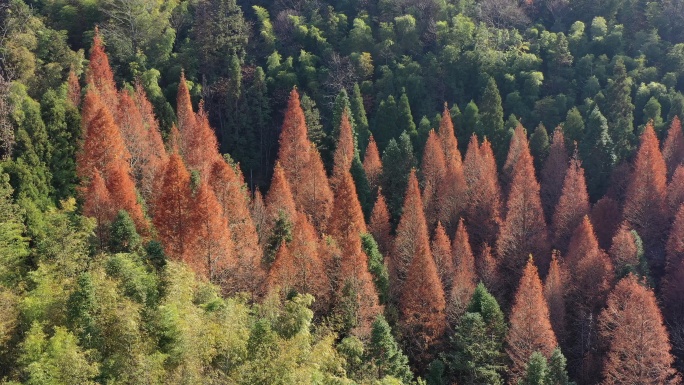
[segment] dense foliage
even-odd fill
[[[684,361],[684,135],[679,117],[684,116],[684,4],[681,0],[525,0],[267,0],[10,0],[0,3],[0,384],[543,384],[678,384]]]

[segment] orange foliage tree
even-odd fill
[[[633,176],[628,188],[624,210],[624,217],[643,239],[647,256],[656,277],[661,277],[663,265],[659,258],[655,258],[666,234],[668,225],[666,211],[666,168],[652,124],[648,124],[642,134],[640,147],[635,160]]]
[[[569,158],[563,132],[561,128],[556,128],[553,134],[551,145],[549,149],[549,154],[540,173],[541,185],[540,195],[543,207],[546,214],[546,218],[550,220],[552,217],[563,190],[565,177],[568,166]]]
[[[553,247],[563,252],[567,251],[568,243],[573,231],[582,220],[584,216],[589,214],[590,207],[584,172],[579,160],[576,156],[571,160],[564,179],[562,193],[556,206],[552,224],[553,240]]]
[[[501,231],[496,244],[502,276],[507,281],[503,283],[510,293],[514,287],[530,254],[535,257],[542,272],[546,272],[549,264],[549,251],[547,237],[547,230],[539,196],[539,185],[535,177],[533,161],[526,144],[515,163],[515,174],[511,185],[506,217],[501,227]]]
[[[380,250],[383,255],[388,256],[388,254],[391,250],[392,244],[390,216],[386,201],[382,193],[381,189],[378,188],[377,199],[372,211],[369,223],[369,230],[378,244]]]
[[[204,275],[211,281],[217,283],[224,283],[229,268],[234,267],[234,247],[230,230],[222,209],[210,185],[205,180],[200,186],[195,195],[192,213],[192,230],[197,232],[192,256],[189,262],[194,269]]]
[[[668,178],[671,178],[676,169],[684,162],[684,133],[682,132],[681,121],[676,115],[673,119],[667,134],[667,137],[663,146],[663,157],[665,161],[667,169],[667,174]]]
[[[191,143],[195,128],[196,122],[196,117],[193,108],[184,72],[181,72],[181,76],[179,82],[177,92],[176,107],[177,127],[181,135],[179,139],[183,146],[187,143]]]
[[[523,272],[510,315],[510,328],[506,340],[506,351],[512,363],[509,369],[512,383],[516,383],[525,372],[527,364],[533,352],[540,352],[548,359],[558,344],[549,319],[549,311],[543,293],[542,284],[537,269],[531,256]]]
[[[611,245],[612,238],[620,224],[620,219],[622,216],[619,204],[613,199],[609,197],[603,197],[593,205],[590,215],[591,222],[595,225],[596,236],[602,249],[608,249]]]
[[[83,215],[87,217],[93,217],[96,221],[96,233],[100,244],[100,248],[104,248],[108,237],[109,225],[116,215],[110,194],[99,171],[95,170],[83,194]]]
[[[130,174],[130,170],[127,163],[118,160],[108,166],[107,173],[106,184],[111,196],[113,204],[116,210],[126,210],[136,225],[137,231],[141,234],[148,234],[148,226],[143,213],[142,208],[138,200],[134,182]]]
[[[67,81],[68,86],[67,91],[67,99],[71,104],[73,106],[77,108],[81,105],[81,89],[78,77],[72,67],[69,73]]]
[[[496,167],[496,161],[490,143],[486,140],[479,146],[477,136],[472,135],[468,147],[464,163],[464,172],[466,184],[465,204],[464,215],[469,228],[469,234],[473,243],[477,248],[484,243],[494,245],[499,231],[501,198]]]
[[[639,282],[635,276],[630,275],[619,282],[608,298],[607,307],[601,314],[599,318],[600,335],[608,350],[604,360],[603,375],[604,379],[603,384],[609,385],[626,384],[679,384],[681,379],[672,367],[675,358],[669,353],[671,348],[667,332],[654,293]]]
[[[446,103],[445,103],[438,133],[443,148],[445,160],[447,167],[452,167],[452,164],[460,165],[462,162],[462,157],[458,147],[458,142],[455,135],[454,126],[452,121],[450,112]]]
[[[339,137],[337,143],[334,154],[334,159],[332,183],[334,187],[337,180],[341,177],[342,173],[350,170],[353,159],[356,156],[354,142],[354,133],[347,113],[347,109],[344,109],[341,116]]]
[[[668,240],[666,250],[666,272],[661,290],[665,312],[672,335],[674,345],[679,353],[684,347],[684,242],[684,203],[678,210]]]
[[[428,224],[428,228],[432,229],[438,221],[439,210],[443,207],[439,199],[441,197],[437,195],[439,184],[448,184],[445,179],[446,173],[446,163],[443,149],[440,140],[434,130],[431,130],[428,137],[423,154],[421,166],[421,175],[423,190],[422,196],[426,219]]]
[[[166,151],[159,127],[159,124],[155,117],[153,107],[148,99],[144,90],[140,82],[136,82],[135,87],[134,99],[142,120],[145,131],[145,152],[142,159],[145,166],[140,168],[142,169],[140,177],[140,189],[141,193],[146,200],[150,200],[154,189],[156,181],[168,159],[168,155]]]
[[[185,160],[189,168],[200,172],[204,177],[208,174],[213,163],[218,160],[222,160],[218,150],[218,142],[214,132],[209,123],[207,112],[204,109],[204,104],[200,102],[199,110],[195,117],[195,125],[192,133],[184,133],[181,130],[181,137],[183,140],[181,143],[182,152]]]
[[[669,212],[672,219],[683,202],[684,204],[684,165],[679,165],[676,169],[667,188],[667,200],[668,214]]]
[[[526,152],[530,152],[526,129],[520,124],[518,124],[514,131],[513,135],[511,138],[507,155],[501,174],[502,185],[504,193],[504,197],[508,197],[515,174],[516,165],[522,153]]]
[[[445,164],[444,180],[437,184],[436,197],[437,212],[438,218],[446,228],[448,234],[453,233],[462,214],[464,209],[463,195],[465,194],[467,187],[464,174],[462,156],[458,148],[458,143],[455,136],[453,122],[446,104],[440,122],[438,135],[443,148]],[[429,218],[433,214],[428,211],[428,223],[432,226],[435,222]]]
[[[567,274],[560,261],[560,254],[554,251],[548,273],[544,283],[544,295],[549,311],[549,318],[555,334],[560,342],[565,339],[566,333],[566,307],[565,296],[566,296]]]
[[[116,111],[117,103],[117,89],[113,74],[98,28],[96,27],[90,54],[88,68],[86,72],[86,79],[88,84],[92,84],[99,92],[105,103],[106,108],[110,110],[112,114]]]
[[[491,247],[486,243],[481,246],[481,251],[476,261],[476,268],[479,279],[483,282],[490,292],[496,296],[500,301],[500,290],[501,282],[499,275],[498,265],[493,255]]]
[[[190,184],[190,176],[179,154],[172,154],[167,163],[160,181],[160,187],[156,192],[154,199],[153,223],[156,227],[159,238],[163,245],[166,253],[171,259],[188,261],[192,251],[192,246],[197,236],[197,229],[192,227],[192,219],[193,199]]]
[[[623,222],[614,236],[612,240],[612,244],[609,250],[609,255],[616,271],[619,275],[639,265],[639,252],[637,243],[633,233],[629,227],[628,223]]]
[[[371,191],[375,192],[380,184],[380,177],[382,173],[382,164],[381,159],[377,145],[372,135],[371,134],[370,140],[365,152],[363,162],[363,167],[367,177]]]
[[[460,319],[461,315],[465,312],[473,294],[477,283],[477,277],[474,256],[470,244],[466,227],[462,219],[458,224],[452,248],[452,255],[456,268],[451,291],[449,291],[448,306],[448,312],[449,320],[454,324]]]
[[[440,222],[438,222],[433,237],[431,244],[431,248],[440,281],[445,293],[450,293],[455,270],[452,254],[452,246],[449,238]]]

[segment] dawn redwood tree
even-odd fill
[[[455,273],[452,286],[450,291],[446,292],[448,296],[447,300],[448,304],[447,308],[449,320],[452,324],[456,323],[466,310],[477,284],[478,279],[476,271],[474,256],[470,244],[466,227],[462,219],[458,225],[452,247],[452,251],[453,263],[455,267]]]
[[[107,237],[109,233],[109,225],[116,215],[116,212],[113,207],[111,196],[99,171],[95,170],[83,194],[83,216],[95,218],[96,222],[96,233],[101,249],[107,244]]]
[[[512,137],[511,137],[507,155],[501,174],[502,187],[504,192],[504,197],[507,197],[514,179],[516,165],[522,153],[526,152],[530,154],[529,144],[526,129],[520,124],[518,124],[515,129]]]
[[[135,87],[134,100],[138,110],[140,113],[145,131],[144,141],[146,150],[141,159],[144,166],[139,167],[142,169],[140,176],[140,192],[146,199],[151,200],[157,177],[161,172],[168,159],[168,155],[166,151],[159,127],[159,123],[156,118],[153,107],[148,99],[144,89],[140,82],[136,82]]]
[[[482,245],[480,253],[476,261],[476,266],[477,274],[481,282],[494,294],[499,298],[503,296],[500,293],[502,284],[501,282],[498,265],[491,248],[487,243]]]
[[[380,180],[382,173],[382,164],[380,154],[376,142],[371,134],[369,143],[366,149],[363,161],[363,166],[372,192],[375,193],[380,185]]]
[[[661,291],[663,299],[664,310],[670,330],[675,351],[679,354],[684,350],[684,205],[681,205],[677,212],[668,240],[666,250],[666,268]]]
[[[633,176],[628,188],[624,210],[624,217],[643,239],[647,257],[656,278],[662,277],[664,262],[660,256],[664,239],[668,228],[668,217],[666,213],[666,166],[659,148],[658,140],[654,131],[652,124],[648,124],[641,137],[641,143],[634,164]]]
[[[180,135],[181,150],[184,150],[186,145],[192,142],[196,124],[196,116],[193,108],[191,99],[184,72],[181,72],[181,76],[179,82],[177,91],[176,106],[177,127],[179,131]]]
[[[288,222],[293,223],[296,217],[296,210],[294,201],[288,181],[285,176],[284,171],[280,163],[276,163],[273,174],[270,187],[265,199],[266,213],[266,219],[265,228],[262,232],[262,240],[270,238],[279,218],[284,215]],[[278,244],[271,246],[279,247],[280,241]]]
[[[197,229],[192,227],[192,211],[193,201],[190,183],[190,176],[179,154],[171,154],[162,174],[159,187],[154,198],[153,222],[165,252],[171,259],[187,261],[197,236]]]
[[[444,153],[444,157],[447,168],[452,167],[453,165],[462,163],[462,156],[458,148],[458,142],[455,135],[454,127],[450,112],[446,103],[445,103],[439,127],[438,134]]]
[[[580,160],[576,156],[571,160],[564,179],[562,192],[555,209],[552,225],[553,241],[553,247],[559,250],[563,253],[567,250],[568,244],[574,230],[582,220],[584,216],[588,215],[590,209],[589,200],[584,173]]]
[[[684,201],[684,165],[679,165],[676,169],[667,187],[667,205],[668,211],[670,218],[673,218],[679,208]]]
[[[672,366],[674,358],[670,353],[671,347],[667,332],[654,293],[638,281],[634,275],[629,275],[618,283],[608,298],[607,308],[603,310],[599,318],[599,327],[601,339],[608,349],[604,359],[602,385],[630,384],[679,384],[681,379]]]
[[[437,185],[436,198],[438,219],[444,223],[448,233],[453,233],[464,210],[464,202],[463,197],[467,189],[462,162],[457,162],[453,161],[448,163],[444,179],[442,182]]]
[[[334,157],[332,182],[333,188],[343,172],[350,171],[353,159],[357,156],[354,141],[354,134],[352,126],[347,113],[347,109],[344,109],[342,113],[339,128],[339,136],[337,139]]]
[[[547,230],[539,194],[539,185],[536,179],[532,159],[528,148],[525,144],[515,163],[514,177],[511,184],[506,217],[502,224],[499,237],[496,244],[502,276],[505,280],[504,285],[510,293],[519,279],[526,262],[531,254],[535,257],[542,272],[547,272],[550,257],[549,253]]]
[[[413,258],[418,254],[420,243],[423,238],[429,239],[427,227],[423,209],[422,201],[415,170],[411,170],[409,177],[408,187],[405,196],[401,219],[397,227],[392,252],[390,253],[389,266],[389,271],[391,283],[391,296],[396,300],[403,290],[404,283],[407,278],[408,270]],[[429,241],[428,239],[427,252],[429,254]]]
[[[249,212],[257,232],[257,234],[261,244],[264,236],[263,232],[265,228],[266,220],[266,208],[263,196],[259,188],[257,188],[253,195],[253,196],[249,205]],[[220,200],[220,194],[219,197]]]
[[[422,196],[426,219],[428,224],[428,228],[433,229],[439,218],[439,211],[442,206],[441,197],[437,195],[440,184],[446,184],[445,176],[447,172],[446,167],[446,163],[443,148],[437,135],[432,129],[428,137],[423,153],[421,168],[421,179],[423,190]]]
[[[559,341],[564,341],[566,334],[566,287],[568,283],[568,278],[567,273],[561,263],[559,253],[554,251],[548,273],[544,283],[544,295],[549,311],[549,318],[555,334]]]
[[[377,194],[377,198],[371,215],[368,227],[370,232],[378,244],[381,252],[384,256],[388,256],[388,253],[391,251],[392,243],[390,215],[383,193],[380,188]]]
[[[611,246],[609,250],[609,255],[618,277],[623,277],[627,275],[627,273],[632,271],[639,266],[639,246],[634,233],[629,227],[628,223],[623,222],[618,230],[613,237]]]
[[[559,127],[554,131],[551,145],[549,149],[549,154],[544,164],[540,174],[541,184],[540,195],[542,203],[547,220],[551,221],[557,205],[563,191],[564,181],[569,162],[569,157],[564,137],[563,130]]]
[[[199,187],[194,197],[192,213],[192,229],[198,233],[193,250],[193,254],[189,263],[195,271],[203,275],[212,282],[226,284],[227,270],[233,268],[235,264],[234,257],[234,247],[229,226],[220,204],[208,182],[204,181]],[[225,288],[231,290],[230,286]]]
[[[613,199],[609,197],[603,197],[592,206],[590,217],[592,224],[595,224],[595,231],[601,248],[606,249],[610,249],[612,238],[620,224],[620,218],[622,217],[622,213],[619,204]]]
[[[94,86],[90,85],[85,89],[85,94],[84,94],[80,112],[81,112],[81,125],[83,136],[87,132],[87,128],[90,122],[95,116],[103,106],[102,100],[97,90]]]
[[[539,352],[549,358],[558,344],[549,319],[549,311],[543,293],[542,284],[537,269],[532,258],[529,258],[523,272],[510,315],[510,327],[506,340],[506,351],[512,363],[510,367],[510,375],[514,384],[525,372],[527,362],[534,352]]]
[[[218,142],[214,132],[209,123],[207,112],[204,109],[203,102],[200,102],[199,110],[195,117],[193,129],[190,133],[181,131],[181,149],[184,159],[190,169],[200,172],[202,176],[206,177],[213,162],[221,158],[218,151]]]
[[[438,222],[433,237],[431,244],[431,249],[442,287],[445,293],[450,293],[453,277],[455,270],[452,255],[452,246],[449,238],[440,222]]]
[[[106,173],[106,185],[111,195],[112,201],[116,211],[123,210],[127,211],[134,223],[139,234],[148,235],[148,226],[141,206],[138,200],[134,181],[131,177],[128,164],[118,160],[108,166]]]
[[[664,143],[662,152],[666,165],[668,178],[672,178],[675,171],[678,167],[684,163],[684,134],[682,131],[681,121],[677,115],[673,119],[669,129]]]
[[[496,160],[491,145],[487,139],[479,146],[477,136],[472,135],[467,150],[463,168],[466,186],[464,217],[468,226],[472,244],[478,247],[484,243],[494,246],[499,231],[501,203],[501,198],[496,166]]]
[[[114,114],[117,107],[117,89],[113,74],[98,28],[96,26],[89,58],[89,62],[86,74],[86,80],[88,84],[94,86],[100,94],[105,104],[105,108],[109,109],[110,113]]]

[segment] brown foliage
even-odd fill
[[[512,185],[515,174],[516,165],[522,153],[530,153],[529,144],[526,129],[520,124],[518,124],[510,141],[507,157],[503,167],[501,175],[502,187],[504,192],[504,196],[507,197]]]
[[[566,311],[565,306],[566,286],[568,282],[568,277],[560,261],[560,254],[554,251],[552,258],[548,274],[544,284],[544,295],[549,311],[550,321],[556,336],[560,341],[564,340],[566,333]]]
[[[496,244],[499,257],[502,277],[506,280],[505,287],[511,290],[519,279],[525,264],[531,254],[535,257],[542,272],[546,272],[549,264],[549,251],[546,226],[539,196],[539,185],[535,177],[533,161],[526,144],[522,149],[515,164],[514,177],[511,185],[506,218],[501,227],[501,232]]]
[[[168,155],[166,151],[157,120],[156,120],[152,104],[150,103],[142,86],[139,82],[136,82],[134,95],[137,108],[140,113],[145,131],[144,142],[146,151],[142,159],[145,166],[141,166],[140,189],[142,194],[147,200],[151,200],[156,181],[168,159]]]
[[[83,215],[87,217],[92,217],[96,219],[96,233],[100,244],[100,248],[104,247],[108,238],[109,225],[114,218],[116,214],[110,194],[99,171],[95,170],[83,194]]]
[[[81,88],[78,77],[73,69],[71,69],[68,76],[67,82],[68,86],[67,91],[67,99],[71,104],[73,106],[77,108],[80,106],[81,100]]]
[[[506,351],[512,363],[510,370],[511,378],[514,384],[524,374],[529,357],[535,352],[540,352],[548,359],[558,344],[549,319],[549,311],[543,294],[542,285],[537,269],[532,258],[529,258],[521,278],[510,315],[510,327],[506,341],[507,345]]]
[[[434,130],[431,130],[428,137],[423,154],[421,166],[421,174],[423,190],[422,199],[429,230],[433,228],[438,220],[438,216],[439,210],[443,207],[440,199],[446,197],[438,196],[437,194],[440,184],[447,184],[448,180],[445,180],[446,172],[446,165],[444,153],[440,140]]]
[[[88,85],[86,89],[85,95],[83,99],[81,111],[81,127],[84,134],[87,132],[87,128],[91,121],[97,114],[103,106],[102,100],[96,88],[92,85]]]
[[[437,185],[436,199],[438,220],[442,221],[446,228],[448,233],[453,233],[464,210],[465,203],[463,197],[467,189],[462,162],[457,162],[453,161],[448,163],[446,173],[443,181]]]
[[[431,244],[431,248],[440,281],[445,293],[449,293],[451,290],[453,278],[455,271],[452,254],[452,247],[451,242],[440,222],[438,222]]]
[[[675,215],[678,209],[684,201],[684,165],[679,165],[676,169],[668,185],[667,190],[667,199],[668,209],[671,219]]]
[[[573,157],[565,175],[562,193],[555,208],[552,227],[553,237],[553,246],[562,252],[567,251],[568,243],[573,231],[582,220],[584,216],[589,214],[590,207],[583,167],[577,157]]]
[[[86,72],[86,79],[88,84],[92,84],[99,92],[105,103],[106,108],[110,109],[113,114],[116,110],[117,104],[117,90],[112,70],[110,66],[98,28],[96,27],[90,54],[88,68]]]
[[[330,218],[333,205],[333,193],[330,186],[320,154],[313,143],[311,143],[309,160],[306,166],[307,176],[303,190],[299,196],[299,200],[295,200],[301,208],[311,219],[313,223],[319,231],[324,231]]]
[[[172,154],[165,167],[160,183],[160,187],[156,192],[154,199],[153,223],[156,227],[159,238],[163,245],[166,255],[175,260],[189,260],[192,246],[197,235],[197,230],[192,228],[192,194],[190,186],[190,176],[179,154]]]
[[[181,143],[191,143],[192,139],[191,137],[194,133],[196,122],[191,100],[184,73],[182,71],[178,86],[176,106],[177,126],[181,135],[180,140]]]
[[[106,184],[111,196],[113,204],[116,210],[123,210],[127,211],[134,222],[139,233],[145,235],[148,233],[148,225],[144,217],[141,205],[138,202],[135,185],[133,180],[130,174],[130,170],[127,164],[120,160],[108,166],[107,173]]]
[[[622,384],[678,384],[680,379],[672,367],[674,359],[670,352],[671,347],[665,326],[653,292],[638,282],[636,276],[630,275],[619,282],[608,298],[607,307],[599,316],[599,326],[601,338],[608,348],[604,361],[603,376],[605,385]]]
[[[235,264],[234,257],[234,247],[230,230],[221,206],[209,184],[205,182],[200,185],[195,197],[192,214],[192,229],[197,232],[192,255],[189,263],[195,271],[205,276],[211,281],[216,283],[221,282],[225,284],[227,270]]]
[[[625,268],[629,265],[634,266],[638,266],[639,262],[638,257],[638,249],[636,241],[627,222],[623,222],[613,238],[609,253],[613,264],[617,272],[625,271]]]
[[[549,154],[540,173],[541,185],[540,193],[542,204],[548,220],[551,220],[562,193],[566,176],[566,171],[568,167],[569,158],[562,130],[559,126],[554,132],[551,145],[549,149]]]
[[[633,177],[627,191],[627,195],[624,210],[624,217],[643,239],[647,255],[663,241],[668,225],[666,211],[666,168],[652,124],[648,124],[641,137],[641,144],[635,160]],[[657,276],[662,267],[657,263],[652,265]]]
[[[663,146],[663,155],[667,168],[667,174],[668,178],[671,178],[677,168],[684,163],[684,135],[682,131],[680,118],[675,115],[668,131],[666,139]]]
[[[464,215],[469,228],[469,233],[473,244],[478,246],[484,243],[493,245],[499,232],[500,218],[500,191],[494,155],[490,143],[486,139],[479,147],[477,136],[473,135],[469,143],[464,163],[464,174],[466,183],[465,206]]]
[[[603,197],[593,205],[590,216],[592,222],[595,226],[596,235],[598,239],[601,248],[607,249],[611,246],[612,238],[620,224],[621,212],[619,205],[615,200],[609,197]]]
[[[490,292],[496,296],[499,301],[500,298],[500,290],[501,282],[499,275],[497,262],[494,257],[490,245],[484,244],[480,247],[481,251],[476,261],[476,268],[479,279],[483,282]]]
[[[380,177],[382,173],[382,164],[381,159],[377,145],[372,135],[371,135],[368,146],[367,146],[363,161],[363,165],[371,190],[372,191],[376,191],[380,184]]]
[[[208,115],[203,107],[203,103],[200,103],[199,110],[195,118],[195,123],[192,132],[184,132],[181,128],[181,149],[185,160],[189,168],[201,172],[201,176],[207,176],[213,163],[218,160],[223,160],[218,151],[218,143],[215,134],[208,121]]]
[[[259,189],[257,188],[251,201],[249,208],[250,214],[256,228],[257,234],[259,235],[260,243],[264,236],[263,229],[264,231],[266,220],[266,208],[263,197]]]
[[[456,138],[453,124],[448,106],[445,104],[439,129],[438,134],[440,141],[441,141],[444,153],[445,161],[447,168],[454,167],[461,167],[462,157],[458,147],[458,142]]]
[[[266,211],[265,226],[262,232],[262,241],[269,237],[275,223],[278,218],[281,211],[285,214],[290,221],[294,221],[296,217],[296,210],[289,183],[285,177],[284,172],[280,164],[276,163],[273,174],[270,187],[265,199]]]
[[[353,159],[355,155],[354,140],[353,130],[347,114],[347,109],[345,109],[342,114],[340,124],[340,131],[334,155],[334,159],[332,183],[334,186],[343,173],[350,170]]]
[[[392,246],[390,216],[386,201],[381,190],[379,188],[376,202],[373,208],[369,223],[369,230],[378,244],[380,250],[383,255],[388,256]]]
[[[462,219],[458,226],[453,243],[452,252],[456,272],[453,281],[453,286],[449,292],[448,316],[451,323],[455,324],[467,308],[475,289],[477,282],[477,277],[474,257],[470,245],[467,230]]]
[[[350,254],[356,252],[357,247],[360,251],[360,234],[367,232],[362,210],[356,194],[356,190],[353,179],[349,171],[342,173],[336,189],[333,210],[330,227],[331,233],[341,247],[343,253]]]

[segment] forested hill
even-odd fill
[[[460,0],[239,1],[229,0],[10,0],[0,3],[0,384],[540,384],[680,384],[684,360],[684,138],[679,118],[684,114],[684,0]]]

